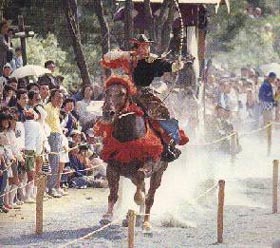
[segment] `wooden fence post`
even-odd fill
[[[136,216],[134,211],[133,210],[129,210],[128,213],[128,248],[134,248],[135,229],[135,224]]]
[[[41,175],[38,181],[37,186],[36,205],[36,234],[38,234],[38,235],[43,233],[43,199],[46,186],[46,177],[45,175]]]
[[[224,202],[224,194],[225,184],[225,180],[219,180],[218,186],[219,184],[218,200],[218,204],[217,221],[217,243],[223,243],[223,220]]]
[[[278,170],[279,160],[273,160],[273,180],[272,197],[273,195],[272,204],[272,213],[277,213],[278,209],[278,195],[277,197],[278,191]]]

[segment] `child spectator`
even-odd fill
[[[79,148],[71,150],[69,157],[70,161],[70,168],[74,170],[75,171],[73,176],[75,176],[70,180],[70,184],[72,187],[79,188],[86,188],[89,186],[93,185],[94,178],[91,174],[90,170],[92,167],[92,165],[87,155],[88,150],[88,146],[86,145],[80,145]]]
[[[73,129],[77,129],[78,127],[78,122],[77,120],[72,113],[75,107],[75,100],[72,98],[66,98],[63,103],[63,110],[65,113],[65,126],[64,126],[67,130],[66,134],[64,134],[68,137],[72,131]]]
[[[20,147],[20,142],[18,142],[18,138],[16,136],[17,118],[15,109],[11,109],[10,112],[11,116],[9,132],[8,130],[7,135],[9,139],[11,144],[13,144],[11,147],[13,154],[17,161],[15,161],[17,162],[12,164],[12,168],[13,176],[9,181],[10,186],[9,205],[10,205],[14,208],[18,208],[17,205],[22,203],[18,201],[14,201],[17,199],[15,199],[20,181],[19,182],[18,167],[19,163],[24,163],[24,160],[22,151],[22,147]]]
[[[71,140],[76,146],[81,144],[84,140],[85,142],[84,134],[79,130],[75,129],[74,128],[70,134]]]
[[[42,145],[40,151],[41,156],[38,156],[36,159],[36,164],[35,171],[37,176],[41,171],[44,160],[42,154],[44,154],[44,152],[50,152],[50,147],[48,142],[48,138],[50,134],[50,128],[45,121],[47,114],[46,110],[45,110],[43,105],[39,104],[38,104],[33,108],[36,113],[37,113],[38,117],[37,122],[39,123],[41,136],[42,140]]]
[[[10,130],[13,130],[16,140],[16,141],[12,147],[12,148],[18,150],[16,151],[15,151],[17,155],[18,173],[18,180],[19,178],[18,187],[18,195],[16,195],[16,203],[20,205],[23,204],[25,197],[25,190],[23,186],[25,184],[26,176],[26,172],[24,168],[24,160],[21,155],[22,155],[25,148],[25,131],[23,122],[19,121],[18,111],[19,110],[15,107],[9,109],[11,116],[12,114],[12,120],[10,121],[11,125]]]
[[[33,109],[29,109],[31,110],[25,111],[25,113],[26,121],[24,122],[25,134],[25,168],[27,173],[28,183],[26,187],[26,198],[25,202],[31,203],[34,202],[33,195],[34,182],[34,178],[35,162],[36,154],[40,154],[42,145],[42,137],[40,131],[40,127],[39,123],[35,121],[34,117],[34,113]]]

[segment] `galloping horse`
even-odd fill
[[[103,107],[103,117],[101,121],[95,125],[96,134],[103,137],[103,149],[101,153],[101,158],[107,162],[107,178],[110,191],[108,198],[108,210],[103,216],[101,223],[110,223],[112,220],[114,206],[118,199],[119,182],[120,176],[128,177],[136,187],[136,192],[134,196],[134,200],[137,205],[145,205],[145,215],[143,225],[143,229],[148,232],[151,228],[150,221],[150,212],[154,201],[155,193],[161,183],[162,176],[169,163],[161,160],[161,155],[163,151],[163,146],[160,139],[150,127],[149,122],[144,116],[143,110],[131,101],[131,95],[135,89],[130,80],[115,76],[111,76],[105,84],[105,101]],[[145,185],[144,181],[145,177],[150,177],[150,187],[145,198]]]

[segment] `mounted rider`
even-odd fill
[[[158,97],[154,95],[149,87],[155,77],[161,77],[166,72],[176,72],[182,69],[185,63],[178,61],[172,63],[154,54],[150,53],[150,46],[153,41],[149,39],[144,34],[140,34],[129,41],[133,44],[133,51],[123,51],[119,50],[115,51],[111,51],[105,54],[101,63],[105,68],[115,69],[122,68],[126,74],[128,74],[137,89],[137,93],[136,96],[132,96],[132,100],[140,107],[142,108],[152,127],[159,135],[165,147],[165,151],[162,156],[164,160],[170,162],[178,158],[181,153],[179,149],[174,147],[176,144],[183,145],[187,143],[188,139],[182,130],[179,130],[178,121],[170,117],[170,113],[162,101]]]

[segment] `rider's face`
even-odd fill
[[[141,43],[138,45],[138,49],[137,50],[139,55],[145,57],[149,55],[150,53],[150,43]]]

